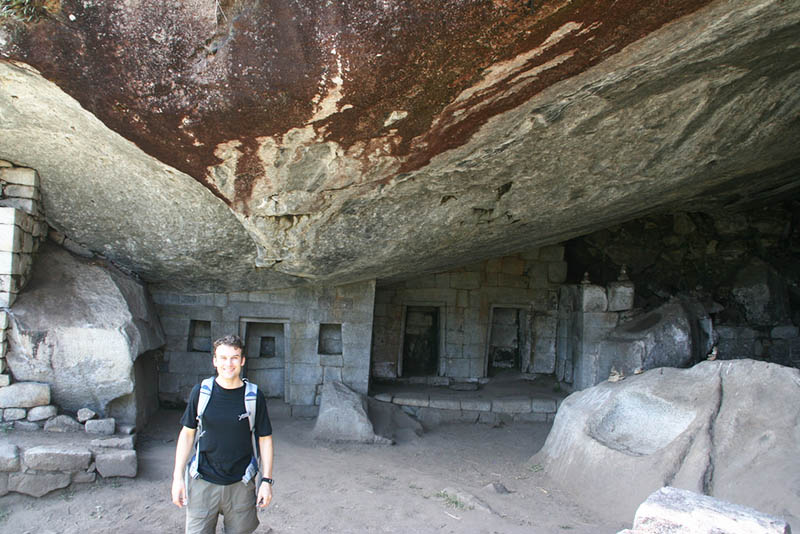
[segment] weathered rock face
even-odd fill
[[[367,401],[364,396],[352,390],[341,382],[334,381],[323,384],[321,402],[319,412],[313,432],[314,439],[333,441],[351,441],[367,443],[389,444],[391,440],[376,434],[367,412]]]
[[[800,482],[799,446],[800,440],[800,418],[796,410],[786,410],[785,406],[800,402],[800,371],[750,359],[725,362],[703,362],[688,370],[665,368],[652,370],[616,383],[606,382],[569,396],[561,405],[544,447],[532,460],[544,465],[548,473],[571,490],[585,496],[598,510],[622,521],[629,521],[639,503],[655,490],[667,485],[699,492],[785,518],[790,524],[800,519],[800,503],[797,492]]]
[[[622,324],[610,332],[605,340],[598,344],[598,360],[605,364],[602,375],[607,377],[612,366],[625,375],[631,375],[637,370],[645,370],[660,367],[684,367],[692,361],[703,359],[711,350],[713,343],[710,321],[702,306],[675,300]]]
[[[136,402],[132,394],[135,380],[134,361],[144,352],[163,345],[164,336],[146,292],[141,284],[111,267],[106,267],[78,258],[51,244],[45,244],[40,250],[30,283],[11,309],[9,326],[10,336],[8,364],[15,379],[50,383],[53,402],[64,409],[74,411],[87,406],[103,414],[115,399],[115,415],[122,416],[123,422],[134,422],[136,418]]]
[[[407,276],[558,241],[657,209],[673,209],[697,198],[713,203],[758,191],[780,196],[797,189],[795,178],[800,51],[793,46],[800,22],[798,5],[777,0],[653,2],[642,1],[559,4],[553,2],[347,3],[320,6],[315,2],[185,2],[180,5],[146,0],[135,2],[61,2],[37,23],[6,23],[0,30],[0,56],[33,65],[42,75],[20,64],[0,61],[0,157],[39,170],[49,223],[75,240],[164,286],[222,290],[293,285],[307,279],[338,282]]]

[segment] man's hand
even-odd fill
[[[172,499],[173,503],[180,508],[187,504],[185,483],[183,479],[174,479],[173,482],[171,491]]]
[[[272,499],[272,485],[268,483],[264,482],[259,485],[257,496],[257,505],[259,508],[263,508],[269,505]]]

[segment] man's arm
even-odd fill
[[[263,477],[268,478],[272,478],[273,460],[273,444],[272,435],[264,436],[258,438],[261,460],[261,472]],[[272,485],[265,482],[260,484],[257,494],[257,505],[262,508],[268,506],[272,499]]]
[[[181,430],[177,442],[171,494],[172,496],[172,501],[176,506],[181,507],[186,504],[185,470],[187,462],[191,455],[196,429],[189,428],[184,426]]]

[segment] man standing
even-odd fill
[[[182,427],[177,444],[171,494],[173,503],[180,507],[187,505],[186,534],[214,534],[219,515],[223,514],[226,534],[250,534],[259,526],[255,507],[267,507],[272,499],[272,475],[273,453],[272,432],[265,399],[260,390],[256,392],[253,436],[245,401],[247,386],[240,376],[245,360],[242,341],[238,336],[229,335],[214,341],[212,352],[217,375],[203,394],[210,395],[203,411],[200,399],[202,384],[196,385],[190,395],[189,402],[181,420]],[[250,477],[248,468],[253,458],[254,443],[258,443],[262,478]],[[198,457],[192,460],[192,472],[197,471],[196,478],[186,476],[187,463],[194,451]],[[197,409],[201,407],[199,446],[193,446],[198,427]]]

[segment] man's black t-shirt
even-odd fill
[[[204,433],[199,442],[200,456],[198,466],[198,470],[202,479],[215,484],[224,485],[240,482],[252,456],[252,448],[249,425],[244,402],[245,386],[234,389],[224,389],[214,381],[211,397],[203,415],[203,427]],[[273,434],[265,399],[259,388],[256,403],[255,438]],[[197,407],[199,400],[200,383],[191,392],[188,404],[181,420],[182,425],[193,429],[197,427]]]

